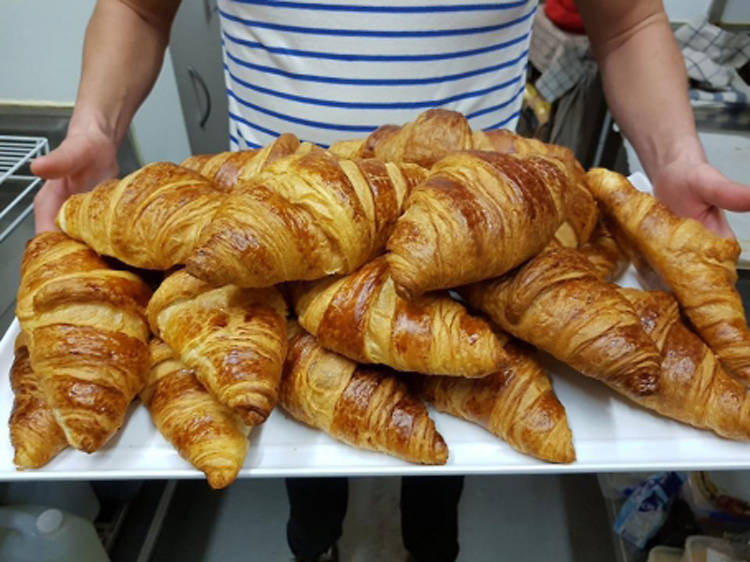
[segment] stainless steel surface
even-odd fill
[[[41,179],[29,174],[21,173],[15,173],[26,167],[33,158],[40,156],[49,152],[49,146],[47,138],[4,135],[0,135],[0,188],[4,192],[0,202],[0,226],[4,221],[9,222],[4,228],[0,228],[0,243],[7,239],[26,217],[31,213],[33,206],[29,200],[40,186]]]
[[[206,123],[210,117],[212,105],[210,92],[205,81],[198,71],[191,65],[187,65],[187,72],[193,82],[194,86],[197,84],[202,92],[205,100],[205,106],[198,118],[198,124],[201,129],[205,128]],[[196,100],[199,100],[198,88],[195,89]]]
[[[32,159],[42,154],[46,154],[49,150],[48,139],[40,137],[32,137],[9,135],[0,135],[0,185],[2,183]]]
[[[720,24],[727,4],[726,0],[712,0],[707,13],[707,18],[709,22],[716,24]]]
[[[173,24],[170,39],[170,48],[179,95],[192,153],[213,153],[229,150],[228,105],[222,60],[220,19],[215,0],[205,0],[201,2],[182,2]],[[210,98],[210,113],[205,104]]]
[[[49,144],[46,138],[17,135],[0,135],[0,262],[4,264],[0,276],[0,283],[5,287],[14,289],[0,294],[0,328],[6,329],[13,317],[15,289],[17,287],[18,269],[25,241],[33,234],[33,222],[30,215],[33,208],[33,197],[41,184],[41,179],[31,175],[28,169],[31,159],[49,152]]]

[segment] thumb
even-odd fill
[[[719,208],[737,212],[743,212],[750,211],[750,186],[746,186],[737,182],[730,180],[717,171],[713,173],[701,174],[697,179],[698,183],[698,187],[703,194],[706,200],[711,204]]]
[[[34,212],[36,233],[48,231],[56,230],[55,219],[58,212],[68,195],[63,184],[64,180],[53,180],[44,183],[44,185],[36,195],[34,199]]]
[[[90,143],[83,137],[68,137],[54,150],[47,155],[34,159],[31,163],[31,167],[32,173],[45,179],[56,179],[67,175],[71,175],[86,165],[90,159],[91,149]]]

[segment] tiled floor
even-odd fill
[[[514,561],[599,562],[613,559],[609,527],[595,477],[587,475],[564,476],[517,476],[467,477],[460,507],[460,562]],[[153,556],[153,562],[214,562],[278,562],[291,560],[285,538],[285,524],[288,508],[282,480],[240,480],[223,493],[212,492],[202,481],[184,481],[179,486]],[[401,543],[398,509],[399,480],[395,478],[362,478],[350,480],[350,500],[340,548],[342,562],[404,561],[407,555]]]

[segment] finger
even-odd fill
[[[715,173],[707,174],[702,174],[697,180],[701,183],[698,187],[703,193],[707,201],[711,204],[722,209],[738,212],[743,212],[750,211],[750,187],[728,179],[716,170]]]
[[[61,180],[54,180],[46,182],[34,198],[34,209],[35,229],[36,233],[57,230],[55,222],[56,215],[66,198],[66,192],[63,187]]]
[[[90,159],[90,154],[92,154],[90,143],[83,137],[78,136],[76,137],[68,137],[54,150],[47,155],[34,159],[31,163],[31,169],[34,174],[45,179],[56,179],[74,173],[86,165]]]

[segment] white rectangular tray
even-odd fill
[[[516,452],[503,442],[478,426],[432,411],[435,422],[451,450],[447,465],[435,467],[412,465],[382,454],[358,450],[337,442],[321,432],[302,426],[277,408],[264,425],[252,432],[248,455],[240,477],[317,476],[344,475],[487,474],[634,471],[665,469],[750,469],[750,443],[737,443],[659,416],[629,403],[601,384],[577,373],[550,358],[544,357],[558,396],[566,408],[578,460],[571,465],[558,465],[541,462]],[[91,455],[68,449],[40,470],[19,472],[14,469],[6,421],[11,409],[13,397],[8,380],[8,373],[13,357],[13,343],[19,326],[15,321],[0,342],[0,411],[4,420],[0,425],[0,480],[57,479],[193,478],[203,476],[191,467],[155,429],[145,408],[139,404],[134,406],[123,428],[103,450]],[[627,271],[619,282],[626,286],[640,286],[633,269]],[[641,176],[631,179],[640,189],[649,189]]]

